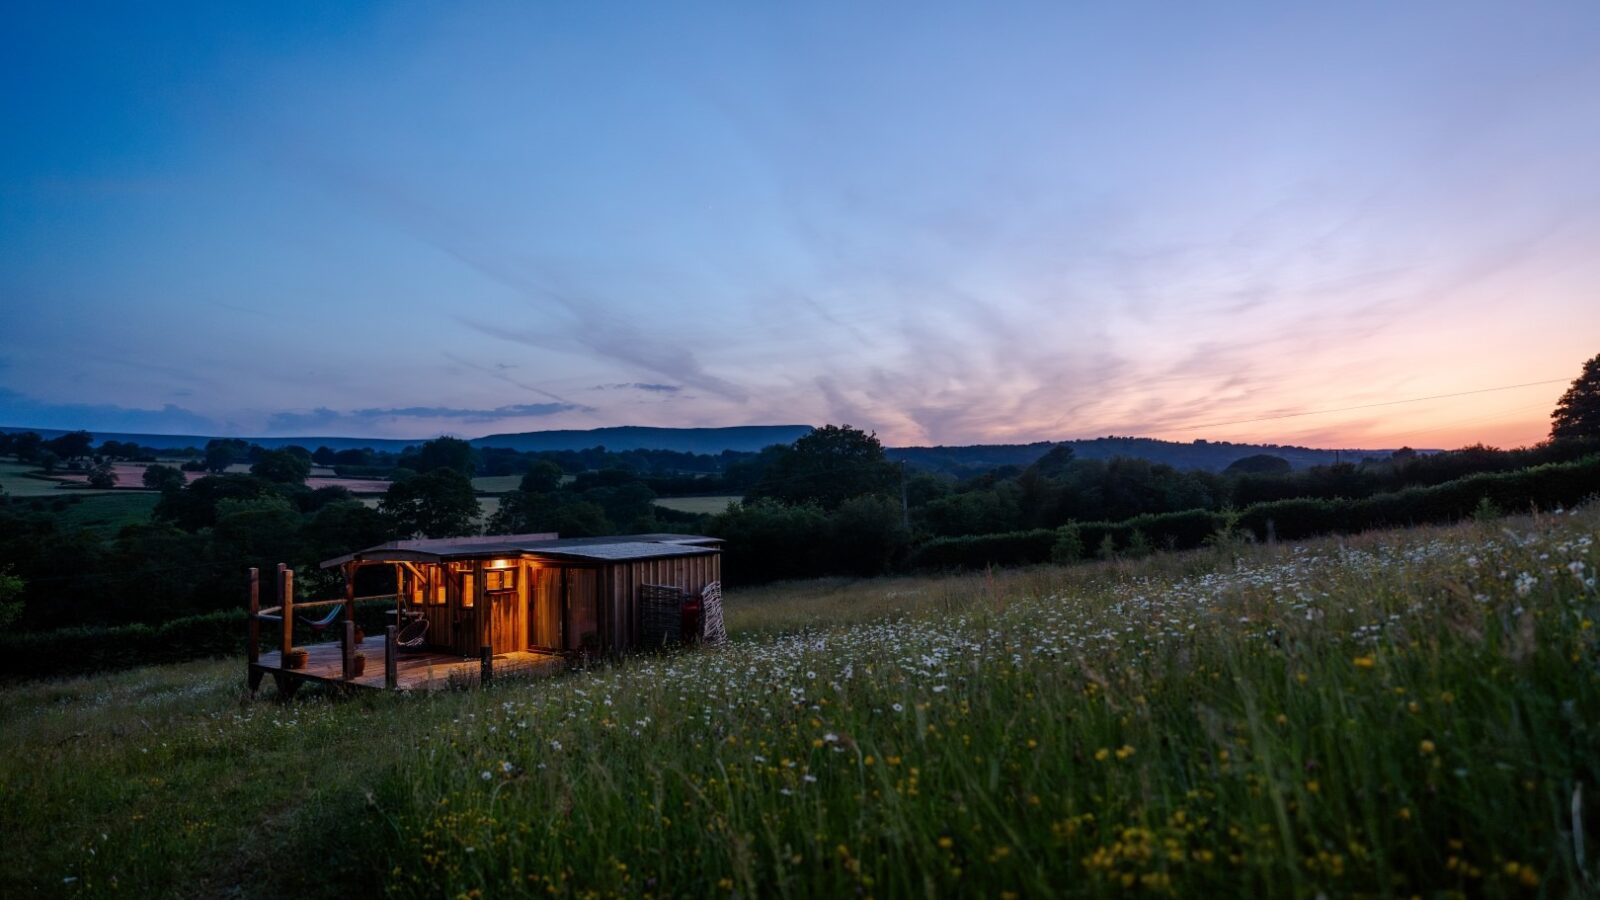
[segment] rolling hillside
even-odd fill
[[[0,694],[0,825],[14,852],[0,875],[3,896],[693,896],[1551,896],[1589,896],[1584,834],[1596,828],[1585,794],[1600,765],[1593,723],[1600,719],[1594,508],[1570,514],[1279,545],[1230,545],[1142,560],[942,578],[814,581],[729,593],[728,648],[642,656],[553,678],[414,697],[306,695],[290,703],[240,701],[243,659],[154,667],[111,675],[13,685]]]

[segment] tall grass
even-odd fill
[[[1073,569],[1042,568],[959,578],[804,583],[731,597],[729,622],[744,635],[724,650],[651,657],[557,679],[423,698],[240,702],[234,673],[211,664],[17,688],[0,695],[0,822],[14,852],[0,879],[3,893],[169,893],[467,895],[847,896],[1358,895],[1584,896],[1591,893],[1600,733],[1596,512],[1273,547],[1234,547]]]

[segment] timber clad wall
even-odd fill
[[[640,586],[647,584],[671,586],[697,596],[709,583],[720,580],[720,553],[594,565],[520,560],[515,567],[518,587],[512,592],[485,592],[482,572],[475,563],[471,572],[456,572],[443,565],[419,564],[406,572],[412,607],[429,621],[428,644],[472,657],[482,643],[491,643],[495,654],[532,647],[553,650],[586,650],[585,636],[596,641],[589,649],[621,653],[640,646]]]
[[[619,563],[605,568],[600,592],[608,601],[602,624],[607,630],[607,644],[614,650],[629,650],[638,646],[640,631],[639,610],[640,584],[670,585],[697,595],[711,582],[720,580],[720,553]]]

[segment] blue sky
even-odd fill
[[[1429,4],[800,4],[37,4],[12,10],[0,47],[0,424],[143,431],[404,436],[598,426],[852,422],[899,444],[1030,440],[1120,433],[1370,446],[1520,443],[1541,437],[1560,384],[1296,419],[1197,426],[1571,377],[1600,347],[1600,3]]]

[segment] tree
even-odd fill
[[[304,527],[303,535],[313,555],[318,559],[329,558],[384,542],[392,537],[391,522],[378,511],[354,499],[334,501],[320,508]]]
[[[776,454],[748,495],[751,499],[770,498],[790,505],[814,502],[826,510],[835,509],[848,499],[868,494],[889,494],[898,490],[899,469],[886,459],[882,445],[876,436],[848,426],[828,426],[813,430]]]
[[[581,500],[599,505],[604,511],[607,518],[614,523],[626,523],[650,516],[654,508],[655,492],[641,481],[633,480],[620,485],[594,488],[584,491],[577,495]]]
[[[1058,477],[1066,473],[1074,459],[1075,452],[1072,446],[1067,444],[1060,444],[1053,447],[1028,468],[1039,475],[1049,477]]]
[[[540,459],[531,464],[520,482],[519,490],[526,493],[547,493],[555,491],[560,487],[565,473],[557,464],[547,459]]]
[[[235,474],[208,475],[196,480],[183,489],[165,491],[152,512],[152,517],[158,520],[169,522],[188,532],[215,525],[220,503],[226,500],[254,499],[273,492],[273,484],[253,475]]]
[[[1083,558],[1085,550],[1080,531],[1076,523],[1069,522],[1057,529],[1057,539],[1052,547],[1051,554],[1052,561],[1059,564],[1067,564],[1079,561]]]
[[[267,572],[278,562],[302,560],[307,556],[302,531],[302,518],[286,499],[278,494],[270,493],[251,498],[221,500],[216,504],[215,524],[212,531],[214,550],[221,559],[240,560],[242,566],[255,566]]]
[[[1560,399],[1552,415],[1551,437],[1558,440],[1567,439],[1600,438],[1600,354],[1585,362],[1581,373]]]
[[[214,441],[208,443],[204,456],[203,463],[204,470],[216,474],[224,473],[235,460],[235,453],[234,448],[225,443]]]
[[[330,448],[325,446],[320,446],[312,453],[312,459],[317,465],[326,466],[330,466],[334,465],[337,459],[337,452]]]
[[[39,456],[43,451],[43,439],[36,432],[23,432],[14,436],[11,448],[13,454],[18,461],[24,463],[36,462]]]
[[[845,500],[829,518],[832,564],[859,576],[874,576],[889,570],[903,559],[910,547],[910,534],[904,526],[899,503],[886,497],[867,495]]]
[[[726,511],[707,520],[706,534],[725,539],[724,578],[733,583],[752,583],[777,579],[814,577],[831,571],[831,561],[828,557],[830,521],[821,509],[812,504],[784,505],[770,499],[730,504]]]
[[[452,469],[470,478],[476,470],[475,453],[469,442],[456,438],[445,436],[424,443],[421,447],[403,454],[400,465],[425,473],[439,469]]]
[[[11,568],[8,566],[0,570],[0,628],[4,628],[20,618],[23,610],[23,604],[21,597],[25,585],[22,579],[12,574]]]
[[[263,451],[251,468],[251,473],[274,483],[287,484],[303,484],[311,472],[311,463],[309,455],[293,452],[296,448]]]
[[[345,449],[333,454],[332,464],[346,466],[359,466],[370,465],[372,461],[370,451],[366,449]]]
[[[186,476],[178,469],[167,465],[153,464],[145,468],[141,479],[144,486],[149,489],[162,491],[182,489],[187,482]]]
[[[89,456],[93,447],[93,437],[89,432],[80,430],[63,434],[46,442],[45,447],[62,459],[67,461]]]
[[[380,502],[379,509],[390,521],[395,532],[403,535],[433,537],[465,536],[475,532],[475,522],[481,511],[469,478],[453,468],[439,468],[392,484]]]
[[[552,511],[547,521],[548,527],[535,530],[553,532],[565,537],[591,537],[615,533],[615,527],[607,517],[604,508],[596,503],[584,500],[572,500],[561,504]]]
[[[296,494],[295,498],[297,505],[302,512],[313,513],[331,504],[348,501],[355,499],[353,492],[340,485],[330,485]]]
[[[89,468],[87,476],[87,482],[90,487],[101,489],[107,489],[114,488],[118,480],[114,467],[109,459],[103,459]]]
[[[1270,454],[1256,454],[1238,459],[1229,464],[1224,470],[1224,474],[1255,474],[1276,475],[1287,474],[1291,471],[1292,467],[1289,461],[1281,457]]]

